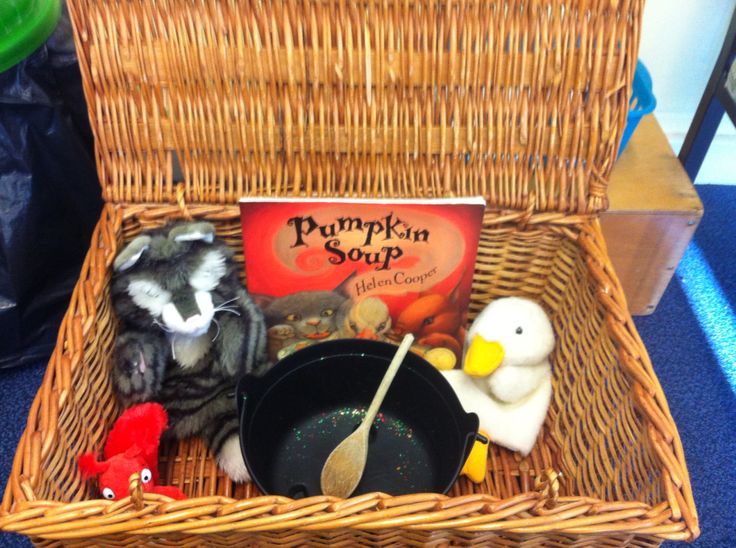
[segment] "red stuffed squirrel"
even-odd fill
[[[104,450],[104,461],[98,461],[96,453],[87,453],[79,456],[78,463],[84,478],[99,475],[99,489],[103,497],[110,500],[119,500],[129,495],[129,478],[134,473],[139,473],[143,492],[160,494],[176,499],[185,499],[185,495],[177,487],[156,485],[158,478],[158,452],[160,438],[168,423],[167,413],[161,405],[156,403],[145,403],[128,408],[118,419],[109,434]]]

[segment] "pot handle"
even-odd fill
[[[479,427],[479,419],[477,413],[469,412],[465,413],[464,420],[464,430],[470,435],[476,435],[478,431]]]
[[[478,433],[479,421],[478,416],[474,413],[466,413],[464,419],[465,446],[463,462],[467,459],[476,440],[479,440],[478,435],[485,439],[486,438]]]

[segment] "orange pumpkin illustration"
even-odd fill
[[[392,338],[401,339],[405,334],[410,332],[414,334],[417,344],[433,347],[446,347],[453,351],[458,359],[461,357],[463,336],[464,330],[461,325],[462,317],[457,301],[457,286],[448,296],[435,292],[422,293],[418,298],[403,309],[399,314],[391,334]]]

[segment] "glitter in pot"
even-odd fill
[[[369,456],[363,481],[369,481],[379,486],[379,490],[385,491],[389,489],[396,493],[413,492],[420,490],[431,489],[433,480],[432,473],[432,455],[427,445],[406,422],[387,412],[380,412],[374,422],[372,435],[369,439]],[[366,412],[366,406],[342,406],[326,412],[322,412],[293,426],[280,447],[279,470],[274,472],[275,476],[283,475],[285,480],[293,484],[302,480],[299,474],[312,460],[323,461],[334,447],[360,424]],[[393,453],[394,459],[380,461],[371,458],[372,448],[385,455]],[[318,445],[327,452],[323,455],[312,453]],[[326,446],[322,442],[326,439],[333,440]]]

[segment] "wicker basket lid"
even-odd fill
[[[240,195],[445,196],[481,194],[496,208],[594,214],[607,206],[606,187],[625,122],[638,43],[641,0],[453,1],[424,0],[347,2],[338,0],[243,2],[161,0],[115,1],[70,0],[96,145],[99,170],[106,200],[118,202],[173,202],[178,181],[189,203],[234,203]]]

